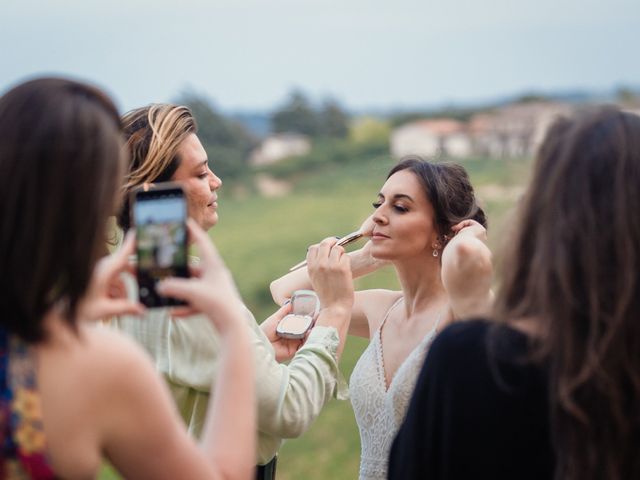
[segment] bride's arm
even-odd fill
[[[491,307],[493,299],[491,287],[493,269],[491,252],[486,244],[486,231],[484,227],[474,220],[465,220],[451,228],[455,235],[446,246],[442,255],[442,280],[449,297],[452,310],[455,319],[462,319],[487,314]]]

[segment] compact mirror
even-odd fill
[[[305,334],[312,328],[320,310],[320,306],[319,299],[315,292],[308,290],[298,290],[293,293],[291,300],[292,306],[292,313],[288,314],[281,320],[276,328],[276,334],[282,338],[299,339],[304,338]]]

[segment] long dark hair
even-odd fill
[[[117,194],[123,173],[122,145],[118,112],[109,98],[98,89],[75,81],[50,78],[29,81],[14,88],[0,98],[0,273],[0,327],[31,343],[44,339],[43,316],[54,306],[59,306],[65,318],[71,325],[75,325],[78,303],[86,291],[95,262],[104,251],[108,216],[115,213]]]
[[[540,330],[534,356],[547,362],[549,369],[552,423],[557,462],[556,479],[606,479],[640,478],[640,316],[640,117],[611,107],[582,113],[571,119],[561,119],[553,125],[539,151],[531,184],[519,211],[519,222],[504,261],[503,285],[497,298],[497,314],[502,319],[535,318]]]
[[[416,176],[422,186],[426,197],[434,209],[435,221],[438,234],[442,239],[442,248],[451,236],[450,228],[465,219],[471,219],[475,220],[486,228],[487,222],[485,214],[478,204],[466,170],[460,165],[453,163],[431,163],[418,156],[412,156],[403,157],[389,172],[387,179],[399,171],[409,170]]]

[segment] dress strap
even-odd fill
[[[445,317],[449,310],[449,307],[447,303],[447,308],[439,314],[438,318],[437,318],[433,328],[434,331],[437,331],[440,324],[443,318]]]
[[[378,331],[382,332],[381,331],[386,321],[390,315],[390,314],[395,308],[398,305],[404,300],[404,296],[400,296],[392,305],[387,311],[381,323],[378,328]]]

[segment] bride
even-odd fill
[[[371,339],[355,367],[350,380],[350,393],[362,444],[360,479],[386,479],[389,451],[394,437],[404,418],[415,383],[429,346],[436,333],[454,320],[485,313],[491,302],[490,286],[492,269],[490,252],[486,245],[485,214],[478,206],[466,171],[460,165],[441,163],[437,165],[411,156],[393,167],[373,204],[374,212],[362,225],[361,231],[370,239],[363,248],[350,254],[353,278],[370,273],[391,262],[401,283],[401,291],[379,289],[356,292],[349,333]],[[280,304],[284,303],[294,290],[311,287],[306,268],[288,274],[271,283],[273,299]]]

